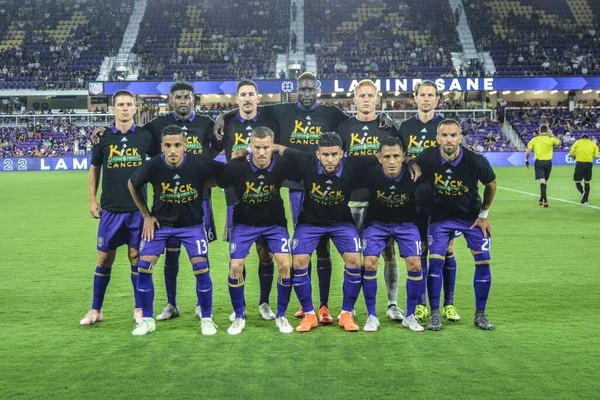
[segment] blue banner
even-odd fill
[[[580,90],[589,89],[600,90],[600,77],[538,77],[492,78],[445,78],[433,77],[420,79],[414,78],[396,78],[374,79],[375,83],[381,92],[412,92],[416,84],[424,79],[434,80],[440,91],[470,91],[543,90]],[[126,89],[138,94],[168,94],[170,86],[175,82],[120,82],[104,82],[104,95],[111,95],[121,89]],[[238,81],[197,81],[193,83],[196,94],[236,94],[235,89]],[[256,84],[260,93],[291,93],[296,92],[297,84],[296,80],[257,80]],[[319,91],[326,93],[339,93],[352,92],[359,80],[344,79],[340,80],[319,80]]]
[[[0,159],[0,172],[25,171],[55,171],[78,170],[88,170],[90,167],[90,156],[85,157],[67,157],[45,158],[6,158]],[[525,166],[525,152],[481,152],[489,161],[492,166]],[[554,152],[553,161],[553,165],[575,165],[575,160],[569,157],[569,153],[565,151]],[[215,160],[225,162],[224,156],[220,155]],[[600,165],[600,157],[594,161],[594,164]],[[531,157],[532,162],[535,157]]]

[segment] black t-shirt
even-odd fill
[[[475,153],[461,146],[459,158],[449,164],[443,159],[439,148],[430,148],[423,151],[416,160],[422,171],[422,178],[430,184],[433,190],[433,203],[431,207],[431,220],[452,219],[464,219],[471,220],[477,218],[482,202],[478,189],[478,181],[485,185],[495,180],[496,176],[487,159],[483,156]]]
[[[424,150],[431,147],[438,147],[436,139],[438,126],[444,119],[441,115],[436,113],[432,119],[425,123],[420,120],[417,114],[401,123],[399,130],[399,135],[405,147],[407,158],[415,158]]]
[[[360,179],[361,184],[368,189],[370,194],[367,212],[367,224],[374,222],[393,223],[414,222],[416,205],[414,199],[415,187],[415,183],[411,180],[409,171],[403,169],[399,176],[395,178],[388,177],[384,174],[382,164],[377,164],[368,169],[364,170]]]
[[[220,151],[225,150],[226,159],[230,161],[232,152],[238,150],[246,150],[250,144],[250,137],[253,129],[261,126],[270,128],[275,133],[274,143],[279,144],[279,126],[276,120],[267,114],[259,112],[254,119],[246,120],[238,113],[236,116],[227,120],[224,127],[224,131],[222,140],[218,142],[216,149]]]
[[[117,131],[114,125],[107,127],[104,135],[100,137],[100,142],[94,147],[91,160],[91,164],[95,166],[102,166],[102,190],[100,203],[103,209],[116,213],[122,213],[133,212],[138,210],[128,190],[127,183],[135,170],[145,162],[146,156],[153,146],[153,139],[151,134],[148,130],[134,124],[127,132],[123,133]],[[142,187],[142,194],[146,199],[146,188]]]
[[[152,184],[154,193],[153,198],[152,213],[162,225],[174,227],[183,227],[203,224],[202,193],[205,182],[212,178],[219,178],[224,168],[224,163],[216,162],[205,156],[190,156],[186,153],[183,163],[177,168],[171,168],[166,164],[163,153],[153,158],[136,171],[131,178],[132,185],[137,189],[148,183]]]
[[[205,155],[210,156],[209,150],[214,139],[213,129],[214,121],[209,117],[197,115],[193,112],[187,120],[182,120],[176,116],[173,112],[166,115],[157,117],[143,126],[150,131],[155,139],[155,143],[157,147],[153,155],[160,153],[161,136],[164,128],[170,125],[178,125],[184,130],[186,138],[187,150],[188,155]]]
[[[346,156],[350,157],[360,155],[376,155],[378,151],[381,141],[385,138],[391,136],[399,137],[399,131],[394,127],[386,130],[379,128],[380,116],[373,120],[366,122],[360,121],[355,117],[349,119],[339,124],[336,131],[341,137],[344,151]],[[358,202],[367,202],[369,198],[368,190],[364,189],[358,189],[353,192],[349,201]]]
[[[353,223],[353,221],[348,203],[352,190],[360,185],[360,172],[378,163],[377,158],[370,156],[357,156],[343,159],[337,172],[331,176],[323,173],[320,163],[316,155],[291,149],[287,149],[284,154],[294,160],[296,165],[300,172],[303,180],[305,194],[301,212],[297,224],[309,224],[319,226],[325,226],[337,223]]]
[[[274,155],[271,163],[266,169],[260,169],[253,164],[250,154],[247,157],[233,160],[226,164],[224,171],[218,181],[220,187],[225,187],[233,186],[239,202],[234,206],[233,217],[233,223],[255,226],[267,226],[278,225],[287,227],[284,205],[280,193],[280,189],[284,179],[299,180],[300,176],[297,166],[287,157]]]

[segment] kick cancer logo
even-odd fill
[[[358,133],[352,133],[350,139],[349,154],[350,156],[361,155],[371,155],[376,154],[378,150],[380,145],[378,137],[371,136],[365,131],[362,136]]]
[[[161,182],[161,193],[159,197],[160,201],[177,204],[187,203],[199,199],[199,194],[197,190],[193,188],[191,184],[181,184],[178,182],[173,186],[169,183]]]
[[[295,125],[290,137],[290,143],[295,144],[305,144],[316,145],[322,133],[322,126],[314,126],[310,120],[306,122],[299,120],[295,120],[294,123]]]
[[[120,150],[118,145],[109,145],[109,154],[107,162],[107,168],[128,168],[137,167],[142,164],[142,158],[137,148],[128,147],[126,142],[122,144],[122,148]]]
[[[264,181],[255,182],[245,181],[246,189],[242,196],[242,201],[251,204],[262,203],[270,201],[278,194],[279,190],[274,184],[264,184]],[[265,179],[262,175],[257,178],[260,179]]]
[[[434,186],[438,194],[449,196],[461,196],[469,192],[469,188],[465,186],[463,180],[455,180],[448,176],[445,180],[442,174],[434,173]]]
[[[313,183],[311,191],[309,193],[311,199],[319,204],[327,206],[332,206],[340,204],[344,202],[345,198],[342,190],[332,190],[331,186],[327,186],[323,188],[320,184]],[[328,180],[327,183],[331,183]]]
[[[186,152],[192,154],[197,155],[199,155],[203,154],[203,150],[202,145],[199,141],[198,137],[196,136],[188,136],[187,134],[185,138],[186,142]]]

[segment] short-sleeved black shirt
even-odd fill
[[[257,127],[267,127],[274,132],[274,143],[279,144],[279,126],[276,120],[272,117],[265,113],[258,113],[255,118],[248,120],[244,119],[239,112],[236,116],[227,120],[224,127],[222,140],[218,142],[217,150],[225,150],[226,159],[230,161],[232,152],[238,150],[246,150],[250,144],[250,138],[252,130]]]
[[[430,184],[433,190],[433,204],[431,208],[431,220],[452,219],[465,219],[469,220],[476,219],[482,204],[482,200],[479,194],[478,185],[479,181],[485,185],[495,180],[496,176],[487,159],[483,156],[473,152],[461,146],[459,158],[449,163],[443,159],[439,148],[430,148],[423,151],[416,160],[422,171],[422,178]]]
[[[239,202],[234,206],[233,215],[233,223],[255,226],[267,226],[278,225],[287,227],[284,205],[280,193],[281,184],[285,179],[300,180],[300,175],[295,163],[288,158],[274,155],[271,163],[267,168],[261,169],[255,166],[249,154],[247,157],[233,160],[226,164],[224,171],[218,181],[220,187],[226,187],[233,186]]]
[[[193,111],[187,120],[183,120],[176,116],[172,111],[171,113],[157,117],[143,126],[152,132],[157,147],[154,155],[160,153],[160,147],[162,131],[166,126],[173,125],[178,125],[183,129],[186,137],[187,151],[188,155],[210,155],[209,151],[214,135],[213,131],[214,121],[209,117],[198,115]]]
[[[203,224],[202,193],[205,182],[212,178],[219,178],[224,168],[224,163],[216,162],[205,156],[193,156],[185,155],[183,163],[177,168],[171,168],[166,162],[162,153],[149,161],[136,171],[131,178],[132,185],[137,189],[149,182],[152,186],[154,193],[153,198],[152,215],[156,217],[161,224],[173,227],[183,227]]]
[[[332,175],[325,174],[316,155],[291,149],[287,149],[284,154],[294,160],[302,176],[305,193],[301,212],[297,224],[307,224],[319,226],[324,226],[337,223],[353,222],[348,203],[352,190],[359,186],[360,171],[379,163],[375,157],[365,156],[357,156],[341,160],[340,166],[336,173]]]
[[[424,150],[431,147],[438,147],[436,139],[438,126],[444,119],[441,115],[436,113],[432,119],[425,123],[420,120],[417,114],[401,123],[399,130],[400,137],[405,147],[405,150],[408,158],[415,158]]]
[[[145,162],[147,153],[153,148],[153,139],[151,134],[148,130],[134,124],[127,132],[123,133],[117,130],[114,124],[106,129],[104,135],[100,137],[100,142],[94,147],[91,160],[91,164],[95,166],[102,166],[102,190],[100,203],[103,209],[116,213],[122,213],[133,212],[138,210],[128,190],[127,183],[134,172]],[[146,187],[141,192],[146,199]]]

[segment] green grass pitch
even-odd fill
[[[132,337],[132,292],[125,250],[119,252],[104,306],[105,321],[91,328],[77,325],[91,305],[97,222],[88,213],[87,174],[83,172],[0,173],[0,398],[97,398],[257,398],[436,398],[595,398],[599,395],[598,332],[600,233],[600,185],[593,184],[589,207],[578,205],[579,196],[572,181],[572,167],[554,167],[547,195],[574,203],[551,200],[548,210],[539,207],[535,196],[505,189],[538,194],[539,186],[524,168],[497,168],[499,190],[489,216],[493,230],[492,261],[493,284],[488,307],[489,319],[496,324],[496,331],[484,332],[474,327],[473,262],[462,238],[456,241],[458,272],[455,303],[463,319],[457,324],[445,323],[442,332],[413,333],[386,318],[385,284],[380,272],[378,304],[381,326],[377,333],[347,333],[337,326],[321,326],[307,334],[280,335],[273,322],[262,321],[257,313],[258,289],[255,253],[249,257],[246,296],[249,303],[247,329],[238,337],[226,334],[231,306],[226,282],[228,258],[227,245],[219,240],[209,246],[214,286],[214,318],[220,330],[215,337],[203,337],[193,316],[195,303],[194,280],[188,260],[182,255],[179,285],[181,317],[157,324],[157,331],[145,337]],[[334,252],[334,274],[330,304],[334,316],[340,311],[342,266],[339,255]],[[157,312],[165,305],[162,267],[155,274]],[[216,189],[213,202],[220,236],[224,214],[223,195]],[[366,318],[362,294],[357,304],[357,322],[362,328]],[[299,303],[293,294],[287,316],[295,327],[299,322],[292,317]],[[406,274],[401,267],[400,300],[405,301],[403,284]],[[275,285],[270,300],[276,304]]]

